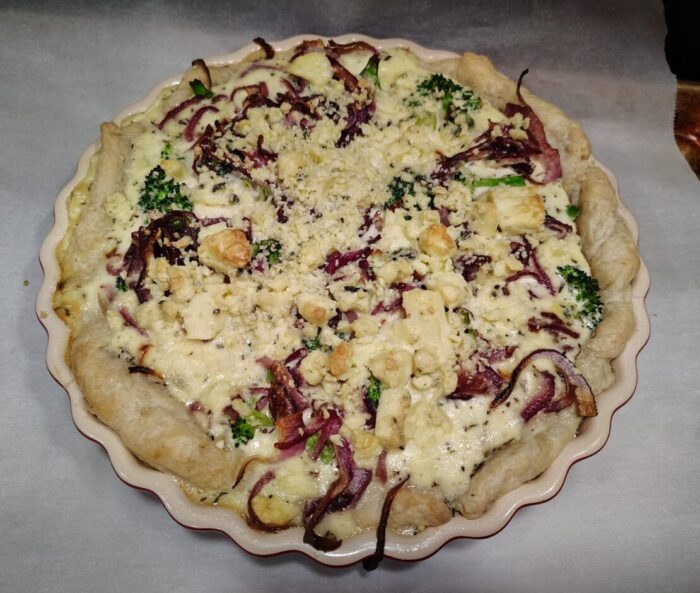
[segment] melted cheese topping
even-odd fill
[[[446,180],[435,177],[442,156],[464,152],[496,122],[508,125],[512,138],[526,136],[527,123],[519,116],[510,119],[483,101],[454,114],[444,94],[419,91],[433,72],[407,50],[382,51],[378,67],[380,89],[360,75],[371,55],[366,50],[342,55],[341,63],[357,77],[358,89],[349,93],[323,52],[312,51],[290,62],[290,53],[239,68],[228,81],[160,126],[166,112],[161,99],[135,119],[147,123],[147,131],[135,140],[123,191],[110,197],[104,205],[114,222],[115,252],[122,258],[132,243],[132,234],[160,215],[139,206],[146,176],[158,165],[180,188],[200,222],[196,248],[176,261],[150,256],[145,284],[151,297],[142,303],[134,290],[112,292],[106,315],[113,332],[113,351],[131,363],[155,370],[173,396],[186,404],[220,447],[237,447],[271,462],[256,464],[236,489],[216,501],[245,512],[248,491],[266,468],[273,467],[277,476],[255,500],[256,512],[268,522],[299,523],[304,501],[321,496],[338,474],[334,463],[313,462],[306,453],[276,462],[278,433],[269,423],[245,443],[234,441],[230,419],[249,415],[270,381],[260,357],[281,361],[303,345],[314,348],[298,367],[303,395],[314,405],[340,410],[344,421],[339,433],[352,444],[356,464],[373,470],[383,450],[391,482],[409,475],[412,485],[438,489],[448,502],[468,491],[470,477],[491,451],[521,436],[527,392],[512,398],[508,406],[490,407],[492,394],[452,400],[459,378],[489,368],[507,381],[519,360],[537,348],[555,348],[573,360],[590,331],[570,313],[577,304],[555,269],[572,264],[589,273],[573,223],[565,214],[570,201],[560,183],[481,186],[476,181],[518,175],[512,168],[487,159],[463,161]],[[527,239],[555,290],[551,291],[531,275],[513,279],[525,266],[515,245]],[[246,172],[197,160],[208,126],[215,131],[211,154],[243,164]],[[572,334],[530,330],[528,322],[544,313],[555,314]],[[371,380],[383,388],[372,429],[365,394]],[[543,225],[545,214],[566,223],[573,230],[560,239]],[[326,265],[332,253],[366,252],[334,271]],[[115,282],[105,271],[85,297],[96,306],[98,293]],[[267,101],[245,108],[252,86],[265,84]],[[280,93],[289,97],[292,84],[305,103],[275,100]],[[360,121],[346,143],[342,142],[349,119]],[[344,535],[356,528],[339,522],[333,529]],[[188,124],[197,140],[187,139]]]

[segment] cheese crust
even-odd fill
[[[426,65],[400,48],[381,53],[374,84],[365,74],[372,51],[325,52],[316,47],[290,59],[290,53],[269,61],[258,51],[239,64],[209,68],[200,60],[148,110],[119,125],[108,123],[101,127],[101,146],[87,177],[69,198],[69,229],[58,250],[63,277],[53,304],[72,331],[66,357],[89,408],[143,463],[176,476],[193,500],[230,507],[250,519],[250,508],[267,525],[303,525],[306,505],[323,497],[339,479],[341,448],[351,450],[354,465],[373,476],[360,497],[338,512],[327,514],[314,529],[341,539],[377,526],[387,488],[408,477],[393,503],[388,527],[403,534],[442,524],[456,511],[468,518],[480,517],[502,495],[541,474],[577,433],[581,419],[574,405],[528,416],[526,400],[548,374],[561,394],[564,379],[546,364],[526,369],[508,406],[489,407],[495,392],[465,390],[464,383],[486,375],[499,392],[528,352],[555,348],[570,357],[597,397],[615,380],[610,363],[621,353],[634,328],[629,287],[640,266],[635,240],[618,214],[619,200],[605,173],[591,161],[589,139],[560,110],[500,74],[486,57],[468,53],[459,58]],[[534,122],[503,115],[509,104],[530,106],[561,162],[561,178],[541,184],[541,163],[523,177],[510,165],[461,163],[445,177],[447,159],[488,133],[495,121],[515,139],[529,138]],[[284,60],[285,72],[305,82],[307,94],[324,96],[326,101],[252,106],[225,148],[248,168],[243,176],[210,164],[220,153],[203,150],[205,137],[231,103],[232,117],[246,109],[241,101],[255,92],[238,87],[279,84],[261,64]],[[283,414],[254,393],[272,400],[284,384],[272,366],[270,379],[258,360],[287,361],[302,349],[301,360],[285,363],[310,407],[296,409],[304,427],[340,412],[342,420],[327,442],[332,460],[312,459],[313,443],[292,456],[280,455]],[[593,331],[571,313],[577,301],[554,271],[573,262],[597,280],[604,314]],[[142,208],[144,178],[157,167],[193,203],[194,215],[172,215]],[[482,100],[474,110],[443,94],[433,98],[415,88],[436,71]],[[519,276],[532,262],[530,240],[550,283]],[[142,280],[129,247],[150,240]],[[236,422],[256,418],[252,438],[236,440]],[[564,238],[553,238],[543,227],[548,217],[564,223]],[[368,109],[356,130],[346,131],[365,99]],[[365,176],[352,167],[352,158],[373,164]],[[381,388],[375,411],[366,399],[373,385]],[[249,499],[267,470],[276,478]],[[316,198],[323,189],[338,200],[328,207]],[[449,151],[440,158],[420,146],[422,137],[431,147]],[[564,216],[567,205],[578,207],[575,223]],[[193,106],[168,119],[168,114],[190,100]],[[329,153],[351,155],[348,162],[328,159]],[[211,96],[193,95],[197,80]],[[341,131],[333,152],[326,139]],[[177,229],[155,224],[159,220],[176,221]],[[566,329],[551,329],[552,314]]]

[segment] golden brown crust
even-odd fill
[[[581,210],[577,222],[581,234],[583,250],[591,266],[593,276],[599,281],[604,309],[604,318],[593,336],[584,346],[576,362],[593,389],[598,394],[615,380],[609,363],[620,355],[634,330],[634,316],[632,311],[630,286],[640,267],[639,253],[633,236],[618,213],[619,200],[607,176],[597,165],[592,164],[586,170],[582,179],[579,206]],[[604,219],[600,212],[608,214]]]
[[[490,457],[485,464],[473,477],[468,492],[455,501],[456,509],[467,518],[477,518],[486,512],[493,502],[505,494],[540,475],[557,457],[565,445],[575,437],[580,420],[574,407],[572,406],[557,414],[545,414],[532,421],[520,439],[504,447]]]
[[[104,241],[111,229],[111,220],[103,207],[105,200],[123,187],[124,169],[132,150],[131,145],[133,139],[142,129],[140,125],[134,124],[122,128],[111,122],[101,125],[101,145],[94,176],[83,205],[80,208],[80,216],[75,223],[75,227],[70,229],[59,248],[59,260],[61,264],[63,290],[56,295],[55,306],[74,308],[72,293],[91,278],[104,264],[104,257],[110,246]]]
[[[204,431],[196,423],[183,405],[170,396],[162,385],[143,375],[129,373],[126,363],[107,350],[109,332],[105,322],[98,317],[93,317],[82,325],[70,348],[69,361],[89,410],[118,434],[125,446],[143,461],[157,469],[175,474],[204,489],[217,490],[229,490],[236,479],[243,456],[237,451],[227,451],[217,448]]]
[[[397,492],[392,505],[388,523],[388,527],[397,531],[403,531],[407,529],[415,529],[420,531],[428,527],[434,527],[445,523],[452,518],[452,512],[439,493],[435,491],[409,487],[405,487]]]

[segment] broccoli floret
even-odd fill
[[[400,205],[405,195],[415,196],[414,182],[405,180],[400,177],[394,177],[388,186],[389,191],[391,195],[390,199],[384,203],[385,208],[390,208],[396,205]]]
[[[144,211],[157,210],[164,212],[169,212],[174,209],[181,210],[192,210],[193,206],[192,202],[181,194],[181,185],[166,176],[165,171],[159,166],[155,166],[146,177],[140,193],[139,205]]]
[[[332,444],[328,443],[322,448],[319,458],[323,463],[329,463],[333,460],[335,456],[335,452]],[[306,442],[305,447],[306,451],[310,454],[318,440],[319,436],[317,433],[309,437]]]
[[[603,306],[599,294],[599,285],[597,281],[581,269],[570,265],[557,267],[557,270],[574,296],[579,306],[574,316],[582,321],[588,328],[593,329],[599,324],[602,318]]]
[[[379,79],[378,71],[379,59],[379,55],[375,53],[369,60],[365,67],[360,74],[364,78],[371,81],[377,89],[381,89],[381,85]]]
[[[421,82],[417,88],[417,94],[424,97],[431,96],[439,100],[447,119],[454,122],[459,114],[463,116],[468,126],[472,127],[475,123],[469,114],[481,108],[482,104],[480,97],[471,90],[461,86],[440,74],[434,74]],[[408,105],[417,106],[420,102],[413,100]]]
[[[254,437],[255,432],[258,428],[274,426],[274,424],[271,418],[261,412],[254,411],[246,417],[237,419],[231,426],[232,436],[236,447],[246,443]]]
[[[254,258],[259,254],[263,254],[270,265],[279,263],[282,260],[280,255],[282,246],[280,242],[276,239],[267,239],[253,243],[252,252]]]
[[[580,211],[580,210],[577,206],[571,205],[567,207],[566,212],[570,219],[574,220],[578,215]]]
[[[119,291],[123,292],[127,292],[128,291],[128,287],[126,282],[124,278],[120,276],[116,278],[116,287]]]
[[[213,97],[213,92],[205,86],[203,82],[198,79],[194,79],[189,83],[192,90],[195,95],[200,97],[209,98]]]
[[[248,423],[246,419],[239,419],[231,425],[232,436],[236,446],[247,443],[253,437],[256,429]]]
[[[378,408],[379,402],[383,388],[381,381],[372,375],[370,375],[369,384],[367,388],[367,399],[374,408]]]
[[[170,143],[166,143],[161,151],[160,155],[162,160],[168,160],[170,157],[172,151],[172,147]]]
[[[302,341],[303,346],[309,351],[317,350],[321,348],[320,337],[320,332],[313,339],[303,338]]]

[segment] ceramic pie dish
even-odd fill
[[[150,468],[136,459],[114,432],[94,417],[87,409],[74,377],[64,359],[70,331],[52,309],[51,299],[60,278],[60,269],[55,255],[57,246],[67,229],[66,199],[86,173],[90,160],[99,146],[93,144],[82,156],[75,176],[59,195],[55,207],[55,225],[41,249],[41,261],[45,274],[37,304],[37,312],[49,335],[47,359],[49,370],[68,392],[75,424],[85,436],[103,445],[118,476],[129,485],[156,493],[174,519],[183,525],[195,529],[215,530],[224,533],[250,553],[265,556],[294,551],[303,553],[326,565],[341,566],[352,564],[372,554],[376,544],[374,531],[346,540],[339,549],[330,552],[320,552],[303,543],[301,528],[293,528],[272,535],[251,530],[241,517],[224,508],[196,505],[185,495],[173,477]],[[578,436],[568,444],[550,467],[537,478],[503,496],[481,517],[469,520],[458,515],[444,525],[410,536],[388,535],[385,553],[387,557],[405,560],[417,560],[431,555],[449,540],[460,537],[479,538],[491,536],[504,527],[520,507],[548,500],[559,491],[572,464],[599,451],[609,436],[612,414],[631,397],[636,385],[636,357],[649,335],[648,319],[644,307],[644,298],[649,286],[648,273],[643,263],[631,287],[635,329],[623,352],[613,363],[615,383],[598,396],[598,415],[583,422]],[[362,40],[380,48],[406,47],[427,62],[456,57],[453,53],[426,49],[403,39],[378,40],[356,35],[334,38],[341,43]],[[145,109],[165,87],[176,84],[180,78],[172,78],[158,85],[147,97],[118,116],[116,122]],[[205,60],[211,66],[239,61],[256,48],[251,44],[234,53]],[[303,40],[319,36],[303,35],[272,44],[276,50],[289,49]],[[629,212],[620,204],[619,213],[636,239],[638,232],[637,225]],[[606,170],[616,189],[615,182]]]

